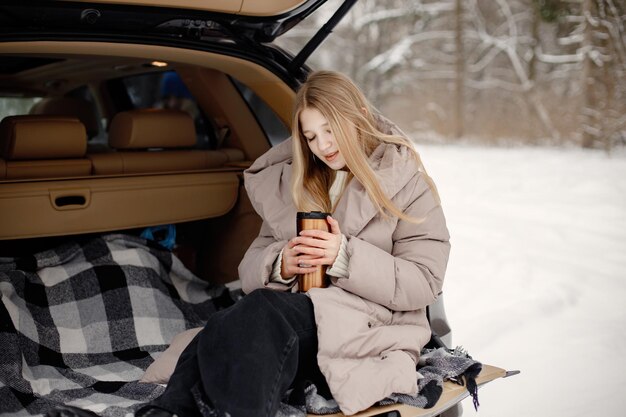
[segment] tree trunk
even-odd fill
[[[533,95],[535,94],[537,78],[537,55],[540,49],[539,27],[540,19],[540,14],[539,5],[534,0],[530,3],[532,8],[531,23],[532,54],[528,64],[528,79],[531,86],[528,95]],[[531,131],[529,137],[532,143],[536,142],[534,134],[536,133]],[[538,117],[542,120],[542,116],[535,107],[535,112],[538,113]],[[526,102],[529,103],[528,97]],[[532,99],[530,101],[532,107]]]
[[[592,148],[598,135],[595,124],[596,96],[594,89],[594,64],[591,58],[591,54],[594,48],[593,35],[593,24],[592,20],[594,15],[594,0],[583,0],[581,10],[581,14],[584,19],[583,39],[582,43],[583,57],[582,80],[581,78],[582,90],[581,117],[582,148]]]
[[[455,16],[456,20],[455,24],[456,28],[455,44],[456,58],[455,73],[456,71],[455,82],[455,90],[454,121],[455,119],[454,135],[457,139],[463,136],[464,132],[464,100],[465,78],[465,58],[463,40],[463,32],[464,28],[463,21],[463,0],[456,0]]]

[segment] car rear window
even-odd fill
[[[8,116],[28,114],[33,105],[42,99],[41,97],[30,97],[26,98],[20,97],[0,97],[0,120]]]
[[[213,124],[201,110],[192,94],[187,88],[182,80],[174,70],[164,72],[155,72],[127,77],[121,80],[125,87],[133,108],[137,109],[146,108],[170,108],[183,110],[187,112],[193,117],[197,136],[197,148],[215,148],[215,132]]]
[[[232,81],[248,105],[271,144],[273,146],[287,139],[290,135],[289,129],[285,126],[279,118],[269,106],[249,88],[245,85],[237,80],[231,77]]]

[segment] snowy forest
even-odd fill
[[[364,90],[377,107],[418,139],[453,141],[458,138],[490,143],[523,143],[551,145],[571,145],[609,150],[626,145],[626,1],[616,0],[360,0],[308,62],[313,69],[335,69],[350,75]],[[327,20],[340,2],[332,0],[315,14],[279,39],[279,45],[290,51],[298,51]]]
[[[623,417],[626,409],[626,307],[626,11],[626,0],[359,0],[307,62],[311,69],[331,69],[343,72],[356,81],[376,107],[412,137],[426,169],[436,185],[450,234],[451,250],[444,281],[445,313],[452,330],[452,347],[461,346],[478,361],[508,370],[521,370],[520,375],[492,382],[480,390],[480,408],[476,412],[470,399],[463,400],[464,417]],[[275,41],[277,45],[295,54],[321,29],[344,0],[331,0]],[[0,99],[0,114],[25,114],[37,98],[28,98],[3,113]],[[140,80],[157,96],[155,78]]]
[[[626,383],[622,375],[626,367],[626,309],[622,308],[626,293],[626,31],[626,0],[360,0],[307,63],[314,69],[336,69],[352,76],[380,110],[414,138],[427,170],[437,185],[451,235],[452,248],[444,285],[445,308],[452,330],[452,346],[463,346],[478,360],[510,370],[521,370],[520,375],[493,383],[480,390],[480,407],[477,412],[466,399],[462,415],[469,417],[624,416]],[[280,46],[296,52],[328,19],[336,8],[325,7],[280,38]]]

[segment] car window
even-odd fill
[[[42,99],[41,97],[30,97],[26,98],[20,97],[0,97],[0,120],[7,116],[20,115],[28,114],[32,106]]]
[[[97,122],[97,133],[90,135],[89,142],[89,146],[93,148],[96,144],[104,147],[108,146],[108,136],[105,129],[106,121],[103,117],[96,103],[96,100],[90,88],[85,85],[71,91],[66,95],[69,97],[83,100],[91,105],[91,110],[95,115]]]
[[[231,77],[232,81],[246,102],[265,133],[272,146],[273,146],[287,139],[290,135],[289,130],[280,119],[268,105],[249,88],[245,85],[237,80]]]
[[[189,113],[194,120],[197,137],[197,148],[216,148],[215,131],[210,119],[202,112],[192,94],[175,71],[166,72],[157,72],[132,76],[121,80],[133,107],[137,109],[148,108],[167,108],[183,110]]]
[[[36,97],[23,98],[9,97],[0,97],[0,118],[13,115],[44,114],[76,117],[85,125],[88,141],[88,151],[107,148],[107,136],[104,128],[105,124],[98,109],[93,94],[88,86],[81,86],[62,96]],[[77,99],[76,103],[81,103],[75,105],[61,104],[66,98],[73,99]],[[44,99],[48,101],[43,108],[37,106]]]

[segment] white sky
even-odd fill
[[[453,345],[463,345],[475,359],[510,370],[520,369],[520,375],[491,383],[479,391],[481,406],[476,414],[468,400],[464,401],[464,416],[497,417],[626,416],[626,189],[626,155],[576,149],[528,148],[491,148],[456,145],[419,145],[418,149],[426,167],[438,186],[451,235],[452,249],[444,290],[447,315],[453,330]]]

